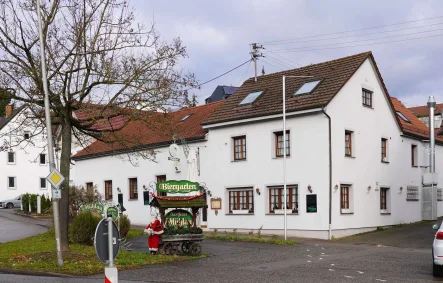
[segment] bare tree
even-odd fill
[[[162,41],[153,23],[146,27],[142,23],[137,23],[128,0],[54,0],[42,5],[42,16],[51,111],[61,127],[60,135],[62,144],[60,162],[60,170],[65,177],[60,204],[61,234],[61,246],[64,251],[68,250],[68,186],[72,139],[72,135],[80,143],[88,141],[92,138],[135,149],[137,141],[130,136],[123,137],[116,134],[132,121],[152,121],[152,116],[157,120],[166,118],[155,110],[184,105],[183,90],[196,85],[194,77],[178,68],[178,63],[181,58],[187,57],[186,49],[179,38],[173,39],[170,43]],[[0,87],[9,89],[13,101],[27,104],[38,119],[44,105],[43,86],[40,65],[40,51],[35,0],[0,0]],[[72,113],[82,113],[81,118]]]

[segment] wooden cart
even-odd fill
[[[202,250],[200,243],[203,239],[203,235],[202,230],[197,227],[196,220],[199,209],[207,207],[205,195],[203,195],[189,200],[189,197],[154,197],[150,204],[150,205],[159,209],[160,214],[164,229],[159,246],[159,250],[160,254],[171,255],[177,254],[200,255]],[[194,232],[192,233],[178,233],[181,228],[173,227],[167,217],[169,213],[176,211],[184,212],[184,209],[191,209],[191,212],[187,212],[192,220],[187,223],[189,226],[185,228]],[[167,214],[164,212],[168,209],[175,209]]]

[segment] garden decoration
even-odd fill
[[[163,233],[161,233],[158,249],[158,253],[169,255],[178,254],[201,255],[201,247],[199,243],[203,240],[203,232],[201,228],[197,226],[196,220],[199,209],[207,207],[205,195],[210,195],[210,191],[203,185],[196,182],[192,182],[185,180],[169,180],[171,181],[160,182],[156,184],[155,189],[150,192],[151,198],[150,206],[154,209],[158,209],[160,216],[160,221],[163,225]],[[166,193],[166,196],[160,196],[159,193]],[[178,194],[182,196],[176,196]]]
[[[159,245],[161,239],[161,235],[163,232],[163,228],[161,222],[159,221],[157,212],[153,211],[151,213],[151,221],[147,226],[144,231],[144,233],[148,234],[148,243],[149,253],[154,255],[157,254]]]

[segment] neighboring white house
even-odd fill
[[[45,132],[42,131],[42,127],[36,127],[37,120],[29,117],[35,116],[25,105],[14,110],[10,104],[6,109],[6,117],[0,117],[0,180],[1,200],[11,199],[25,193],[44,194],[50,197],[51,193],[50,183],[45,180],[49,172]]]
[[[231,96],[219,104],[210,104],[176,112],[176,118],[183,116],[184,122],[177,120],[177,124],[189,122],[183,132],[188,143],[200,151],[200,182],[204,182],[215,198],[221,198],[222,209],[216,211],[209,208],[203,224],[209,229],[247,231],[261,229],[262,233],[283,234],[283,165],[282,76],[312,76],[312,78],[286,77],[287,136],[288,150],[286,175],[288,210],[287,225],[288,235],[328,239],[373,230],[378,227],[420,221],[426,213],[423,197],[422,176],[428,171],[429,157],[427,153],[429,129],[396,99],[389,96],[372,54],[368,52],[306,67],[249,79]],[[140,198],[141,187],[149,187],[159,174],[170,180],[185,179],[185,163],[181,163],[182,173],[174,172],[167,148],[173,141],[160,133],[151,131],[143,132],[139,127],[139,134],[133,136],[145,141],[146,148],[157,150],[156,163],[141,160],[137,168],[122,160],[127,152],[119,152],[100,142],[95,142],[76,155],[76,185],[97,185],[99,191],[115,200],[116,188],[120,189],[124,197],[124,205],[132,222],[136,224],[147,224],[149,209]],[[443,172],[443,139],[436,136],[436,173]],[[208,115],[190,123],[192,117],[202,112]],[[438,216],[443,215],[443,202],[438,201]],[[439,174],[439,186],[443,186],[443,174]],[[206,133],[197,139],[192,132]],[[185,111],[194,111],[187,119]],[[439,189],[439,201],[443,197]]]

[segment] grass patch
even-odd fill
[[[54,234],[49,231],[39,235],[16,241],[0,244],[0,268],[8,268],[39,271],[77,275],[90,275],[103,273],[105,265],[101,263],[97,257],[93,246],[88,246],[75,244],[71,244],[69,252],[63,254],[64,265],[58,268],[55,247]],[[184,256],[168,256],[158,255],[152,256],[145,253],[130,252],[121,250],[116,258],[115,263],[119,270],[126,270],[139,268],[144,265],[164,263],[197,259],[205,256],[196,257]],[[130,234],[134,235],[139,232],[133,232]]]
[[[273,244],[284,245],[295,245],[298,243],[292,240],[288,240],[280,239],[276,237],[263,237],[260,235],[254,236],[256,235],[240,235],[233,233],[217,234],[219,233],[207,233],[209,234],[204,234],[204,239],[217,240],[221,241],[242,242],[253,242]]]
[[[144,235],[143,234],[144,230],[138,229],[130,229],[127,234],[126,239],[131,239],[136,237]]]

